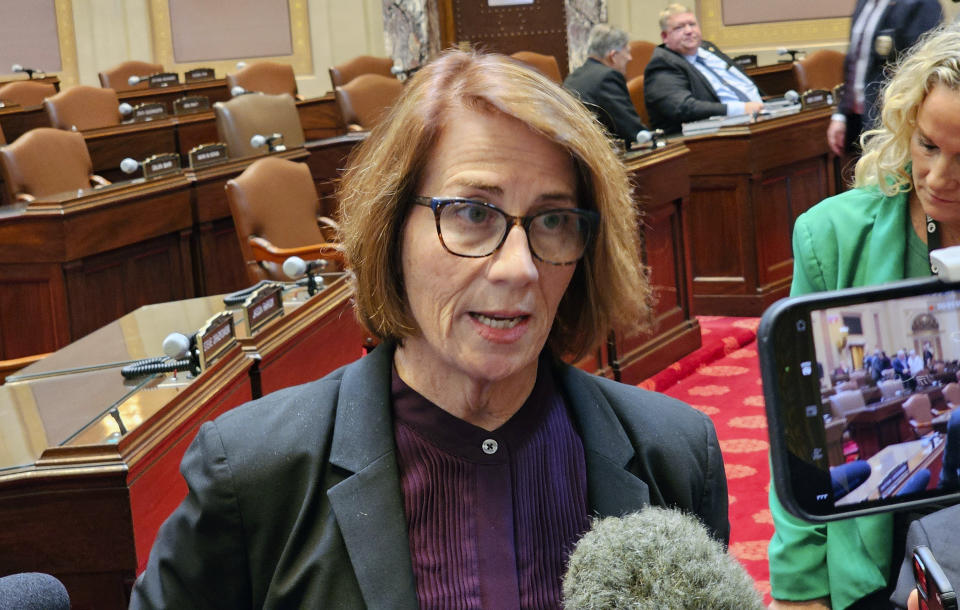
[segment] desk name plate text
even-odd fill
[[[131,119],[135,122],[143,122],[165,118],[167,114],[166,106],[160,102],[149,102],[134,106]]]
[[[198,68],[185,72],[184,76],[186,83],[190,83],[216,79],[214,68]]]
[[[179,115],[190,114],[205,111],[210,109],[210,102],[208,97],[204,96],[184,96],[173,101],[173,111],[175,115]]]
[[[235,343],[235,337],[234,320],[232,314],[228,312],[222,312],[210,318],[198,331],[197,347],[201,372],[205,370],[221,355]]]
[[[167,174],[179,172],[181,168],[180,158],[178,154],[174,153],[164,153],[150,156],[142,162],[144,178],[149,179]]]
[[[179,84],[179,77],[177,73],[171,72],[161,72],[150,76],[148,82],[150,88],[165,87],[172,85]]]
[[[256,290],[245,302],[243,306],[248,334],[252,336],[254,332],[262,327],[271,320],[284,314],[281,284],[268,284]]]
[[[199,145],[190,150],[188,155],[189,161],[189,166],[193,169],[199,169],[226,162],[228,157],[226,144],[218,142],[209,144]]]

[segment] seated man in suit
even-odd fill
[[[685,6],[671,3],[660,14],[660,26],[663,43],[655,49],[644,73],[644,90],[645,102],[652,126],[668,133],[675,133],[681,131],[681,124],[719,115],[755,114],[763,108],[760,92],[748,76],[735,67],[731,59],[720,51],[711,43],[702,40],[701,30],[693,12]]]
[[[588,40],[588,57],[585,63],[568,75],[562,85],[579,98],[598,118],[610,134],[626,142],[628,146],[637,139],[640,132],[647,130],[632,103],[626,84],[625,69],[631,58],[628,35],[623,31],[604,24],[597,24],[591,30]]]

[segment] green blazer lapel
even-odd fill
[[[330,488],[327,492],[366,606],[376,608],[414,608],[418,606],[397,464],[390,406],[390,385],[393,345],[382,345],[343,372],[329,463],[350,473],[346,479]]]
[[[598,516],[618,516],[640,510],[649,504],[649,489],[647,484],[627,469],[635,455],[634,448],[619,422],[609,401],[597,386],[597,380],[587,373],[568,365],[562,365],[558,372],[583,442],[587,469],[588,499],[591,511]]]

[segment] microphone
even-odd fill
[[[182,358],[188,354],[191,344],[191,339],[182,333],[174,332],[168,335],[163,341],[162,346],[162,350],[167,357],[175,359]]]
[[[654,148],[656,148],[658,144],[658,140],[663,137],[664,133],[663,129],[657,129],[655,130],[642,130],[637,133],[636,143],[640,145],[651,143]]]
[[[308,263],[298,256],[291,256],[285,260],[282,266],[283,271],[290,279],[297,279],[304,275],[307,275],[307,283],[308,295],[312,296],[325,288],[323,277],[318,277],[317,272],[321,273],[326,270],[328,263],[326,260],[315,260]]]
[[[141,76],[133,75],[128,78],[128,86],[135,86],[141,82],[145,81],[149,79],[151,75],[145,75]]]
[[[131,174],[135,172],[141,166],[140,162],[134,159],[128,157],[121,160],[120,167],[121,171],[127,174]]]
[[[118,108],[120,115],[126,117],[133,113],[133,106],[126,102],[124,102],[118,105]]]
[[[29,79],[33,79],[33,75],[41,71],[36,69],[28,68],[23,67],[21,64],[13,64],[11,68],[13,73],[26,73]]]
[[[7,608],[16,608],[20,610],[70,610],[70,604],[69,595],[63,583],[53,576],[48,574],[35,572],[26,572],[11,575],[0,578],[0,607]]]
[[[237,70],[241,70],[247,67],[247,66],[246,62],[242,61],[238,61],[236,64],[236,68]]]
[[[727,553],[720,542],[712,538],[696,517],[675,510],[650,506],[637,513],[594,521],[592,528],[577,544],[569,559],[563,582],[564,608],[703,608],[741,610],[749,609],[764,610],[762,600],[750,577],[736,559]]]
[[[260,134],[254,134],[250,140],[250,145],[254,148],[260,148],[267,144],[269,152],[279,152],[287,149],[283,143],[283,134],[279,133],[274,133],[267,136]]]
[[[230,92],[232,97],[237,97],[249,93],[253,92],[249,91],[238,85],[232,88]]]
[[[784,93],[783,98],[790,103],[793,104],[799,103],[800,96],[796,90],[790,89]]]
[[[777,48],[777,54],[781,56],[789,54],[790,56],[790,61],[796,61],[796,56],[802,51],[795,49],[788,49],[784,47]]]

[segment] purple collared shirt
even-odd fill
[[[459,419],[436,406],[407,386],[394,370],[392,388],[394,427],[411,554],[420,608],[558,608],[561,604],[561,583],[569,552],[589,526],[585,459],[583,445],[552,375],[548,358],[541,358],[535,387],[517,414],[492,433]]]

